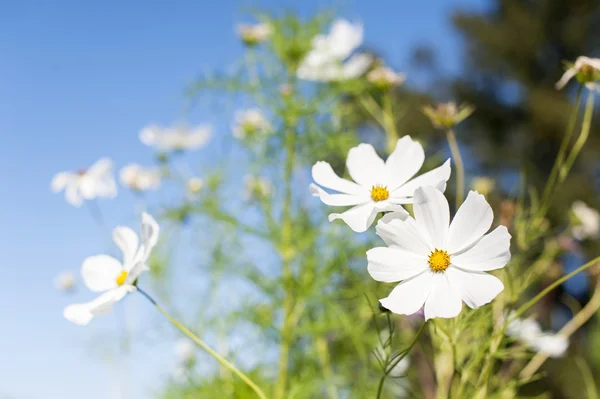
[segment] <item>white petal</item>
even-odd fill
[[[85,326],[93,319],[93,315],[91,313],[89,309],[89,304],[73,304],[66,307],[63,312],[63,316],[68,320],[78,325]]]
[[[363,37],[363,28],[361,24],[353,24],[346,20],[342,19],[336,19],[332,24],[328,35],[324,37],[321,35],[315,38],[317,48],[320,44],[327,47],[331,56],[339,59],[343,59],[347,57],[362,43]]]
[[[349,174],[353,179],[355,181],[363,187],[368,189],[377,184],[387,185],[386,178],[384,161],[379,157],[372,145],[363,143],[350,149],[347,158],[346,162]]]
[[[422,273],[428,269],[427,259],[423,256],[411,253],[399,248],[389,247],[378,247],[367,251],[368,267],[368,272],[374,280],[384,282],[395,282],[408,279]]]
[[[142,129],[139,134],[139,138],[142,143],[149,146],[153,146],[157,143],[159,135],[162,133],[161,128],[155,125],[151,125]]]
[[[139,248],[139,240],[137,235],[132,229],[128,227],[121,227],[116,227],[113,231],[113,239],[116,244],[121,250],[123,254],[123,263],[126,269],[133,267],[133,263]]]
[[[354,232],[364,232],[371,226],[378,212],[373,202],[368,202],[368,203],[356,206],[340,214],[329,214],[329,221],[331,222],[337,219],[342,219]]]
[[[429,237],[429,241],[433,247],[443,249],[445,246],[450,216],[448,202],[442,192],[431,186],[418,188],[415,192],[413,209],[415,216],[416,223],[420,230]]]
[[[450,158],[443,165],[419,176],[407,182],[396,190],[390,193],[391,198],[413,197],[416,189],[422,186],[433,186],[444,193],[446,187],[446,183],[450,176],[451,172]]]
[[[189,149],[196,149],[200,148],[206,144],[209,140],[212,134],[212,128],[207,125],[202,125],[197,127],[192,130],[186,135],[185,142],[185,147]]]
[[[452,266],[447,269],[445,273],[455,289],[459,292],[462,299],[470,308],[475,309],[491,302],[504,288],[503,284],[499,279],[492,275],[484,272],[475,272],[465,271]]]
[[[327,162],[319,161],[312,168],[312,177],[316,183],[324,187],[347,194],[358,195],[362,195],[367,191],[357,184],[348,180],[341,178],[336,174]]]
[[[457,255],[452,255],[451,260],[452,264],[464,269],[475,271],[486,271],[498,269],[503,267],[507,264],[511,257],[510,248],[510,242],[511,236],[505,226],[499,226],[490,233],[484,236],[472,247]]]
[[[388,297],[380,300],[382,306],[397,314],[404,314],[409,315],[419,311],[429,296],[433,278],[433,273],[425,272],[408,280],[404,280],[393,289]]]
[[[558,89],[562,89],[568,82],[570,80],[575,76],[577,72],[575,68],[569,68],[562,76],[560,80],[555,84],[555,88]]]
[[[373,57],[371,55],[364,53],[355,54],[342,65],[341,76],[344,79],[354,79],[359,77],[366,73],[373,61]]]
[[[330,194],[326,192],[314,184],[310,184],[310,190],[313,196],[318,196],[321,200],[321,201],[327,205],[334,206],[352,206],[366,203],[370,201],[371,199],[369,195],[366,191],[360,196],[353,195],[349,194]]]
[[[412,140],[410,136],[404,136],[398,140],[394,151],[389,156],[385,164],[385,168],[388,176],[387,181],[389,191],[393,191],[414,176],[422,167],[425,157],[424,150],[420,143]]]
[[[51,190],[54,192],[58,192],[64,189],[68,185],[72,183],[76,179],[76,175],[70,172],[61,172],[56,174],[52,180],[51,185]]]
[[[450,282],[447,273],[449,269],[442,273],[433,273],[432,285],[427,299],[425,304],[424,313],[426,320],[437,317],[446,318],[452,318],[458,316],[462,308],[461,294],[460,287]]]
[[[481,238],[489,229],[493,221],[493,212],[491,207],[486,201],[484,196],[474,191],[470,191],[466,199],[457,212],[449,228],[446,246],[447,251],[451,254],[456,253],[468,247]]]
[[[406,214],[394,212],[384,215],[378,222],[376,228],[376,232],[385,242],[389,246],[395,246],[415,254],[426,256],[433,250],[428,241],[421,233],[414,219]]]
[[[81,273],[84,282],[89,289],[96,292],[108,290],[117,287],[116,279],[122,271],[123,267],[121,263],[113,257],[106,255],[89,256],[83,263]]]
[[[158,242],[159,232],[159,225],[152,216],[144,212],[142,215],[141,240],[140,253],[142,254],[141,258],[137,259],[138,261],[145,262],[149,256],[151,251]]]
[[[138,262],[134,264],[134,265],[129,271],[125,284],[132,286],[135,281],[139,276],[142,273],[150,270],[146,263],[142,262]]]
[[[86,171],[86,175],[101,176],[112,173],[113,163],[109,158],[102,158],[95,163]]]
[[[77,207],[81,206],[83,202],[83,198],[81,196],[80,191],[77,185],[75,184],[72,184],[68,185],[65,191],[65,197],[68,203],[72,205]]]
[[[536,339],[532,346],[533,346],[535,350],[546,354],[551,357],[555,358],[562,357],[568,349],[569,343],[567,339],[559,335],[555,334],[544,334]]]
[[[79,325],[86,325],[96,316],[100,316],[108,314],[114,304],[122,299],[127,293],[131,292],[130,287],[123,286],[111,290],[102,294],[90,302],[82,304],[74,304],[66,307],[63,312],[64,317],[68,320]]]

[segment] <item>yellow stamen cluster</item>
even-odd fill
[[[125,282],[126,279],[128,275],[128,272],[126,271],[122,271],[116,279],[116,282],[118,286],[122,286]]]
[[[387,188],[386,187],[378,186],[373,186],[371,190],[371,198],[376,202],[385,200],[389,198],[389,192]]]
[[[437,273],[445,271],[449,266],[451,262],[449,254],[445,250],[436,249],[430,253],[428,262],[431,270]]]

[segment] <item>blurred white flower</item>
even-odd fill
[[[196,355],[197,348],[194,342],[187,338],[182,338],[175,342],[174,348],[175,356],[176,354],[178,364],[188,364],[194,360]]]
[[[383,282],[400,282],[391,292],[388,297],[380,300],[382,306],[395,313],[409,315],[415,313],[424,305],[425,320],[437,317],[448,318],[455,317],[461,312],[463,300],[473,310],[492,301],[505,288],[500,280],[486,271],[503,268],[510,259],[510,235],[503,225],[486,234],[493,222],[493,210],[482,195],[471,191],[450,224],[450,212],[448,202],[442,192],[430,185],[415,190],[413,208],[415,217],[396,213],[385,215],[377,224],[376,232],[388,246],[371,249],[367,253],[369,274],[376,280]]]
[[[565,71],[561,78],[556,84],[556,89],[561,89],[574,77],[581,83],[591,90],[600,91],[600,84],[597,82],[600,81],[600,59],[596,58],[591,58],[583,56],[578,57],[573,65]]]
[[[539,324],[534,320],[530,318],[528,319],[515,319],[510,322],[506,330],[506,334],[519,340],[532,351],[544,353],[551,357],[562,357],[568,348],[569,344],[567,339],[557,334],[543,332]]]
[[[73,272],[68,271],[66,272],[62,272],[56,276],[54,280],[54,284],[57,290],[64,291],[71,291],[75,287],[76,281],[75,276]]]
[[[254,198],[262,198],[271,196],[274,190],[273,186],[270,181],[263,177],[259,176],[247,175],[244,179],[244,198],[248,200]]]
[[[122,185],[134,191],[141,191],[154,190],[159,188],[161,181],[161,175],[160,170],[153,168],[147,168],[135,163],[132,163],[127,165],[120,170],[120,180]]]
[[[77,207],[81,206],[84,200],[91,200],[97,198],[114,198],[117,193],[117,186],[113,174],[113,164],[111,160],[107,158],[103,158],[94,163],[89,169],[84,169],[74,172],[61,172],[55,175],[51,183],[51,188],[53,192],[59,192],[65,189],[65,197],[68,203]]]
[[[193,177],[187,180],[187,192],[190,194],[194,195],[200,192],[200,191],[204,186],[204,180],[198,177]]]
[[[261,43],[265,41],[269,38],[272,33],[272,27],[268,24],[264,23],[254,24],[255,25],[247,24],[239,24],[237,28],[237,32],[244,43],[249,46],[253,46]]]
[[[143,144],[154,147],[160,151],[172,151],[195,150],[201,148],[209,141],[213,129],[207,125],[201,125],[189,129],[183,126],[169,127],[162,127],[155,125],[151,125],[146,127],[140,132],[139,137]]]
[[[328,35],[318,35],[313,39],[312,48],[302,61],[297,70],[297,78],[314,81],[338,81],[356,78],[365,73],[373,62],[373,57],[367,54],[356,54],[348,59],[351,53],[360,46],[363,40],[363,27],[359,24],[354,24],[342,19],[337,19],[333,23]]]
[[[471,186],[473,190],[478,192],[485,196],[489,195],[493,191],[495,187],[495,181],[488,177],[482,176],[474,177],[471,183]]]
[[[576,239],[581,240],[598,237],[600,233],[600,215],[598,211],[589,207],[582,201],[575,201],[572,205],[571,210],[581,224],[572,227],[572,234]]]
[[[237,111],[235,115],[234,122],[232,128],[234,137],[241,140],[248,138],[259,137],[265,137],[273,130],[271,123],[260,109],[254,108],[245,110]]]
[[[348,171],[354,182],[339,177],[327,162],[319,161],[312,167],[312,176],[316,184],[341,193],[330,194],[313,183],[309,186],[312,194],[319,197],[323,203],[332,206],[354,206],[341,214],[329,214],[329,222],[340,218],[355,232],[364,232],[370,227],[379,212],[397,211],[405,212],[402,205],[412,203],[415,190],[421,186],[430,185],[444,191],[451,172],[449,159],[441,166],[413,179],[422,166],[425,158],[423,147],[409,136],[405,136],[398,140],[395,150],[384,163],[370,144],[361,144],[349,150],[346,163]]]
[[[82,277],[85,284],[89,289],[95,292],[103,292],[100,296],[88,303],[68,305],[64,310],[64,317],[75,324],[86,325],[96,316],[107,315],[114,304],[136,289],[134,283],[141,273],[148,270],[146,263],[152,249],[158,241],[159,227],[155,220],[148,213],[143,213],[140,237],[129,227],[118,227],[113,230],[113,240],[123,253],[123,263],[108,255],[98,255],[87,258],[82,265]]]
[[[468,104],[462,104],[458,106],[453,102],[443,103],[437,104],[435,108],[431,106],[427,106],[423,107],[423,113],[429,118],[433,125],[435,127],[439,129],[448,129],[453,127],[467,118],[475,111],[475,107]]]
[[[367,80],[373,84],[381,88],[388,88],[401,85],[405,81],[406,77],[403,73],[398,73],[388,67],[384,66],[380,66],[370,71],[367,75]]]

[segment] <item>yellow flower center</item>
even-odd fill
[[[116,279],[116,284],[117,282],[118,286],[122,286],[125,282],[126,279],[128,275],[128,272],[126,271],[122,271]]]
[[[436,249],[430,253],[428,262],[430,267],[433,272],[442,272],[446,270],[449,266],[451,262],[449,254],[443,250]]]
[[[389,192],[386,187],[378,186],[373,186],[371,190],[371,198],[376,202],[385,200],[389,198]]]

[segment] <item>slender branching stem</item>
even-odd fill
[[[464,186],[465,174],[463,161],[460,152],[458,144],[453,130],[449,129],[446,133],[447,140],[450,148],[453,160],[456,166],[456,203],[455,205],[457,210],[462,203],[464,199]]]

